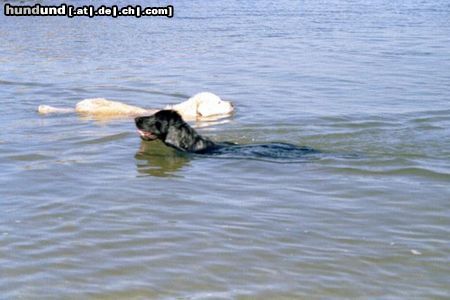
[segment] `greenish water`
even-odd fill
[[[332,298],[421,299],[445,299],[449,297],[450,221],[450,7],[447,1],[313,1],[210,1],[174,2],[175,18],[20,18],[0,16],[0,167],[0,299],[174,299],[325,299]],[[237,113],[226,122],[206,127],[196,124],[200,133],[217,141],[233,141],[241,144],[279,142],[314,148],[324,154],[309,159],[284,162],[236,157],[209,157],[181,155],[161,144],[141,142],[130,119],[102,122],[72,114],[43,116],[36,114],[37,105],[72,106],[83,98],[103,97],[145,107],[159,107],[183,101],[195,93],[207,90],[235,103]],[[115,1],[124,7],[132,2]]]

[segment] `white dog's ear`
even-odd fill
[[[204,110],[200,104],[201,101],[196,101],[195,108],[197,118],[198,117],[203,117],[206,112]]]
[[[215,109],[212,109],[210,101],[205,101],[204,99],[200,99],[196,104],[196,108],[197,116],[200,117],[206,117],[211,116],[216,114],[218,113],[213,110]]]

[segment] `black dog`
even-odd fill
[[[139,133],[142,139],[148,141],[159,139],[165,144],[184,152],[190,152],[202,154],[209,154],[224,155],[230,157],[239,157],[271,159],[296,159],[303,158],[305,154],[316,154],[321,152],[308,147],[302,147],[286,143],[276,143],[241,145],[228,142],[215,143],[199,134],[183,120],[177,112],[172,110],[162,110],[150,116],[134,118]]]
[[[215,143],[208,139],[201,136],[191,127],[186,123],[176,111],[172,110],[162,110],[150,116],[140,117],[135,118],[135,122],[139,133],[142,139],[148,141],[159,139],[167,145],[182,151],[188,152],[203,153],[218,146]]]

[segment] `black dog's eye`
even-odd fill
[[[155,125],[156,128],[159,132],[161,129],[161,123],[160,122],[156,122]]]

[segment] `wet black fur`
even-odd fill
[[[143,131],[151,133],[167,145],[182,151],[199,153],[203,153],[218,146],[210,140],[199,135],[193,128],[188,125],[176,111],[172,110],[161,110],[153,115],[149,116],[135,118],[135,121],[137,128]],[[140,136],[144,140],[150,140],[150,139]]]

